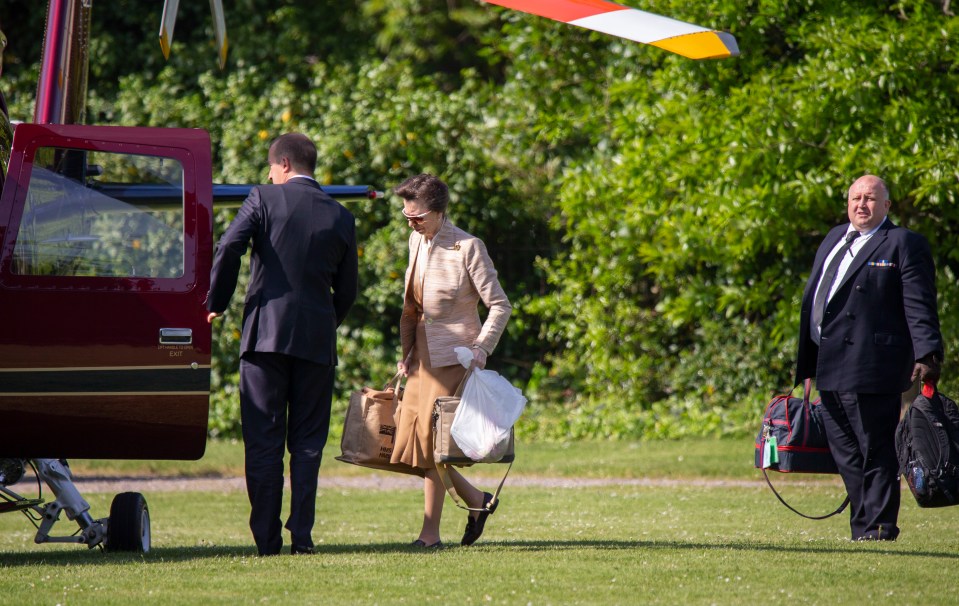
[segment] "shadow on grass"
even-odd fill
[[[725,543],[694,543],[678,541],[612,541],[590,540],[572,541],[557,540],[553,541],[518,541],[485,543],[486,548],[502,548],[510,550],[524,551],[587,550],[626,550],[630,549],[665,550],[728,551],[782,552],[822,554],[869,555],[882,554],[914,557],[959,559],[959,553],[912,550],[908,548],[898,549],[895,543],[868,542],[864,543],[849,542],[848,547],[786,546],[780,544],[738,541]]]
[[[452,544],[441,550],[426,550],[398,543],[358,544],[324,544],[316,546],[316,555],[291,558],[286,551],[277,560],[305,560],[326,555],[382,554],[406,554],[417,555],[451,553],[467,553],[474,550],[512,552],[548,552],[562,550],[587,550],[606,551],[629,550],[661,550],[783,552],[818,554],[869,555],[881,554],[915,558],[942,558],[959,560],[959,553],[898,549],[892,544],[867,543],[862,545],[850,543],[848,547],[784,546],[779,544],[743,542],[717,543],[695,543],[676,541],[530,540],[518,541],[490,542],[467,548]],[[129,562],[160,564],[219,558],[228,559],[258,557],[253,546],[157,547],[147,554],[108,553],[97,550],[58,551],[22,553],[0,553],[0,568],[61,565],[84,566],[113,565]]]

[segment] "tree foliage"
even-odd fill
[[[492,366],[523,386],[531,402],[521,424],[526,435],[664,437],[751,431],[767,398],[792,383],[799,301],[817,244],[830,227],[845,220],[845,188],[866,171],[880,175],[892,185],[892,219],[929,237],[938,266],[941,320],[947,344],[957,342],[959,255],[950,244],[957,237],[959,168],[959,22],[936,1],[850,2],[745,0],[649,0],[641,9],[727,30],[737,37],[743,56],[723,61],[694,62],[654,49],[470,0],[285,1],[244,0],[227,9],[232,54],[226,72],[216,71],[206,3],[180,3],[196,17],[178,21],[173,58],[164,66],[152,41],[160,9],[129,1],[95,6],[90,115],[105,123],[203,127],[211,131],[218,182],[261,182],[268,142],[284,130],[304,131],[318,142],[321,182],[370,183],[385,190],[415,172],[431,171],[451,183],[451,219],[486,241],[516,310]],[[398,218],[398,200],[354,205],[360,231],[362,293],[341,334],[340,407],[350,389],[385,381],[395,364],[407,228]],[[236,432],[236,355],[241,292],[217,335],[214,432]],[[38,52],[10,25],[17,9],[3,7],[0,20],[11,41],[4,78],[15,111],[27,109]],[[943,390],[959,386],[956,351],[947,351]],[[34,11],[21,23],[32,32],[39,25]],[[217,229],[222,230],[232,213],[220,211]],[[125,37],[123,26],[144,34]]]

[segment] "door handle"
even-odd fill
[[[161,328],[160,330],[159,343],[167,345],[192,345],[192,329],[186,328]]]

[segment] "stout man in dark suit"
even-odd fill
[[[938,381],[944,348],[938,321],[934,263],[928,242],[923,236],[894,224],[886,217],[891,204],[887,185],[877,176],[867,175],[857,179],[848,191],[848,223],[832,228],[816,253],[812,271],[803,295],[796,380],[815,377],[824,407],[824,423],[831,450],[850,499],[850,523],[852,540],[895,540],[899,533],[900,486],[894,436],[900,416],[901,395],[918,378],[933,385]]]
[[[292,498],[286,527],[291,533],[291,553],[311,553],[317,483],[322,452],[328,436],[336,357],[336,330],[355,300],[358,286],[358,264],[354,216],[320,189],[313,177],[317,153],[313,142],[303,134],[292,133],[279,136],[268,149],[269,177],[273,184],[254,187],[220,240],[214,260],[208,304],[208,322],[223,313],[235,289],[242,257],[252,241],[251,272],[242,322],[240,374],[240,396],[247,490],[251,504],[250,526],[260,555],[277,555],[282,547],[280,512],[284,479],[284,445],[289,449]]]

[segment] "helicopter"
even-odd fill
[[[253,185],[213,184],[210,133],[198,128],[123,127],[82,124],[86,91],[92,0],[49,0],[33,122],[11,123],[0,93],[0,311],[7,321],[0,344],[0,513],[21,512],[37,527],[35,543],[75,543],[110,551],[149,552],[152,544],[148,504],[140,492],[123,492],[113,498],[108,517],[96,518],[74,484],[68,458],[198,460],[205,453],[209,410],[212,335],[205,308],[213,251],[214,206],[239,206]],[[739,53],[735,38],[727,34],[601,0],[489,0],[493,4],[652,45],[694,59],[730,57]],[[374,200],[384,196],[370,186],[323,185],[325,192],[342,201]],[[225,67],[228,44],[221,0],[210,0],[219,65]],[[165,0],[158,39],[165,57],[170,51],[179,0]],[[11,489],[33,471],[39,495],[27,498]],[[52,535],[62,513],[80,528],[69,535]],[[44,483],[55,496],[49,503],[41,496]],[[7,43],[0,32],[0,52]]]

